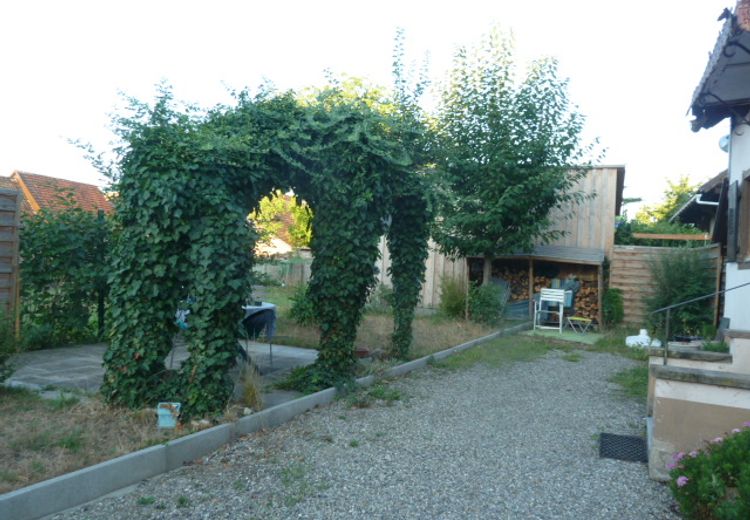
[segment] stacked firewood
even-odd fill
[[[528,271],[524,270],[514,270],[507,268],[505,268],[499,271],[493,271],[493,276],[503,279],[510,284],[511,295],[510,296],[510,301],[514,302],[522,300],[528,300]]]
[[[575,310],[577,316],[593,319],[598,319],[598,285],[595,276],[583,276],[578,279],[581,285],[575,299]],[[511,291],[510,301],[515,302],[529,299],[529,281],[528,270],[512,269],[506,267],[498,271],[493,271],[493,276],[501,278],[509,283]],[[552,287],[552,278],[541,275],[535,275],[533,279],[533,293],[538,293],[544,288]]]
[[[596,281],[579,280],[581,283],[581,287],[576,295],[575,302],[575,310],[577,316],[593,319],[598,319],[598,285]]]

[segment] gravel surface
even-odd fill
[[[401,394],[395,401],[374,400],[369,408],[352,407],[354,398],[343,399],[326,408],[312,411],[277,429],[246,437],[192,465],[146,481],[121,496],[106,498],[59,515],[55,519],[126,519],[157,518],[202,519],[299,518],[322,519],[465,519],[470,518],[577,519],[678,519],[671,511],[669,489],[649,479],[646,465],[598,458],[596,435],[602,431],[625,434],[642,433],[646,406],[619,396],[617,386],[607,380],[615,372],[633,366],[633,362],[615,355],[581,352],[581,362],[568,362],[555,350],[537,361],[493,369],[481,366],[453,371],[431,368],[388,383],[387,390]]]

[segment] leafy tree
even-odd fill
[[[255,223],[259,236],[259,241],[268,242],[271,238],[276,237],[284,239],[293,247],[297,248],[309,246],[311,238],[311,229],[312,211],[307,203],[297,199],[296,195],[287,195],[276,189],[273,193],[261,199],[258,211],[251,212],[250,219]]]
[[[639,223],[648,224],[659,222],[667,222],[696,192],[700,184],[692,183],[687,175],[681,175],[676,182],[667,179],[667,188],[665,189],[662,202],[657,204],[643,207],[636,213],[636,219]]]
[[[551,58],[533,61],[519,80],[512,40],[494,28],[475,49],[458,49],[447,86],[443,91],[437,117],[436,207],[439,215],[432,235],[445,253],[456,256],[484,256],[484,283],[489,283],[492,260],[496,255],[532,249],[534,242],[554,240],[562,233],[550,228],[549,211],[566,203],[580,201],[584,196],[573,188],[586,171],[580,166],[593,148],[582,144],[581,135],[584,119],[568,101],[567,81],[559,78],[557,62]]]

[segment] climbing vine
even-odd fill
[[[117,222],[121,230],[113,257],[111,285],[111,343],[105,358],[104,396],[112,402],[133,407],[166,399],[181,400],[183,416],[219,413],[232,392],[228,372],[236,361],[236,333],[242,302],[248,294],[255,234],[245,219],[248,212],[257,209],[258,200],[277,189],[292,189],[314,212],[311,247],[314,255],[309,291],[318,315],[321,332],[318,360],[309,374],[320,387],[352,378],[354,363],[353,344],[365,301],[374,284],[379,238],[391,227],[388,235],[397,259],[392,270],[398,301],[393,354],[406,355],[411,335],[410,328],[426,251],[426,222],[423,187],[395,116],[370,98],[348,93],[334,85],[302,103],[289,94],[238,95],[236,107],[219,107],[203,115],[191,109],[177,110],[169,92],[165,90],[152,108],[134,101],[132,115],[118,120],[122,141],[117,168]],[[164,367],[178,329],[174,317],[179,301],[193,301],[185,334],[190,357],[179,369]]]
[[[387,240],[391,261],[390,272],[394,289],[393,301],[394,315],[394,330],[389,354],[394,357],[401,358],[407,357],[412,340],[412,323],[416,306],[418,302],[426,266],[425,261],[428,255],[427,242],[429,235],[429,214],[423,192],[416,189],[414,193],[402,195],[394,201],[392,220],[387,236]]]

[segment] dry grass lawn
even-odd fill
[[[467,321],[447,319],[437,316],[418,316],[413,323],[414,336],[411,357],[415,358],[424,356],[491,333],[495,328]],[[368,348],[372,350],[380,349],[386,350],[390,343],[390,339],[393,329],[393,317],[387,314],[371,314],[365,315],[358,331],[355,346]],[[316,348],[319,338],[319,333],[316,327],[298,325],[283,315],[278,318],[276,343],[307,348]]]
[[[166,431],[157,430],[154,410],[149,409],[134,411],[108,408],[96,397],[62,397],[52,400],[43,399],[33,392],[0,387],[0,493],[6,492],[193,432],[188,428]],[[442,318],[438,316],[418,316],[414,322],[414,341],[411,358],[421,357],[490,333],[494,329],[479,324]],[[280,301],[276,343],[314,348],[319,340],[317,328],[297,325],[287,317],[289,304],[288,293],[275,295]],[[394,322],[389,314],[369,312],[365,315],[357,336],[356,345],[385,350],[389,344]],[[231,411],[225,419],[233,419]]]
[[[168,440],[192,432],[186,428],[165,432],[157,429],[154,410],[133,411],[108,408],[97,399],[89,397],[82,399],[70,396],[47,400],[30,391],[0,387],[0,494],[9,491]]]

